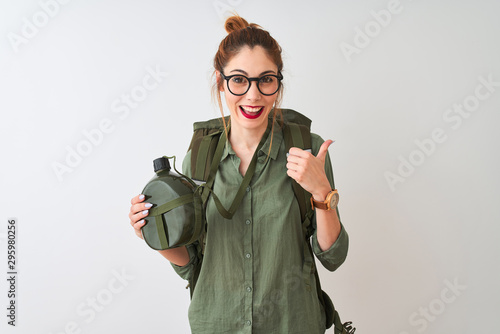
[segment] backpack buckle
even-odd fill
[[[352,327],[352,323],[350,320],[349,322],[345,322],[343,325],[344,329],[346,330],[346,334],[354,334],[356,330],[356,328],[354,327]]]

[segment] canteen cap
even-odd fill
[[[169,171],[171,170],[170,164],[167,158],[165,157],[160,157],[162,158],[158,158],[153,161],[154,168],[154,172],[157,173],[164,170]]]

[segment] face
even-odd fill
[[[268,116],[275,102],[278,93],[268,96],[261,94],[257,87],[257,82],[252,81],[250,88],[244,95],[240,96],[233,95],[228,89],[227,82],[219,74],[219,78],[224,82],[220,90],[224,92],[226,103],[230,111],[231,117],[232,128],[237,131],[244,129],[255,131],[265,131],[268,123]],[[241,74],[251,78],[260,77],[266,74],[271,74],[278,75],[278,68],[268,56],[263,48],[256,45],[253,49],[246,47],[242,48],[239,53],[230,60],[224,69],[223,75],[228,76],[236,74]]]

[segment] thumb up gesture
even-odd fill
[[[287,160],[287,175],[296,181],[300,186],[313,195],[316,200],[324,200],[327,194],[331,191],[331,187],[325,172],[325,161],[329,146],[334,142],[331,140],[326,140],[321,146],[316,157],[311,153],[295,147],[290,148]]]

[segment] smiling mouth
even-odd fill
[[[241,112],[246,118],[253,119],[258,118],[264,109],[264,107],[257,107],[243,106],[239,106],[239,108]]]

